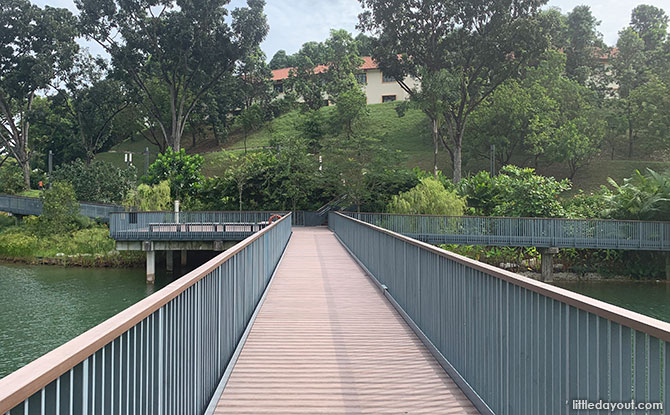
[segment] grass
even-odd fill
[[[368,106],[370,117],[360,133],[379,139],[388,149],[400,151],[404,157],[404,165],[409,168],[418,167],[427,171],[432,171],[433,157],[429,121],[420,110],[409,110],[404,117],[399,118],[395,110],[398,103],[394,103],[376,104]],[[573,193],[580,189],[589,192],[607,184],[607,178],[611,177],[618,182],[632,175],[636,169],[643,171],[647,168],[662,171],[670,168],[670,162],[635,160],[617,160],[597,159],[578,171],[573,181]],[[268,146],[275,135],[297,135],[301,115],[299,111],[293,111],[274,120],[259,130],[250,134],[247,139],[247,147],[253,149]],[[244,140],[240,133],[230,135],[229,142],[222,146],[214,144],[205,147],[203,172],[208,176],[220,175],[227,152],[242,153],[244,148]],[[112,148],[117,153],[104,153],[97,156],[98,159],[109,161],[119,166],[123,166],[123,151],[130,151],[141,154],[148,145],[155,154],[156,147],[143,140],[129,141]],[[538,173],[562,179],[569,176],[569,170],[560,164],[540,168]],[[480,170],[489,168],[489,160],[471,160],[464,164],[464,174],[475,173]],[[441,147],[438,160],[438,167],[448,175],[451,169],[451,164],[447,152]],[[142,174],[144,167],[144,155],[134,154],[134,163]],[[322,109],[326,117],[335,107],[327,107]],[[190,138],[184,137],[184,144],[190,146]]]

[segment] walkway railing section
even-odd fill
[[[18,215],[41,215],[43,206],[42,202],[39,198],[5,195],[0,195],[0,211],[8,212]],[[91,203],[80,203],[80,213],[85,216],[95,219],[99,219],[103,221],[108,221],[111,213],[123,210],[123,207],[114,205]]]
[[[291,234],[291,216],[271,225],[156,293],[30,364],[0,380],[0,414],[55,413],[96,414],[111,413],[134,414],[199,414],[203,413],[271,277]]]
[[[482,413],[509,414],[572,414],[573,400],[650,403],[670,403],[670,324],[474,261],[338,213],[330,213],[329,226],[378,281],[387,288],[386,295],[390,296],[433,345],[438,358],[474,401],[480,398],[479,406]],[[624,413],[668,413],[660,411],[628,411]]]
[[[643,250],[670,251],[670,222],[661,222],[533,218],[487,217],[459,217],[416,215],[404,215],[369,213],[346,213],[350,216],[361,220],[428,243],[500,246],[521,246],[567,248]]]

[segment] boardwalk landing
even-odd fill
[[[217,414],[345,413],[442,414],[478,414],[474,407],[385,298],[363,272],[331,232],[325,228],[295,228],[280,267],[216,409]]]

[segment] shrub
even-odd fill
[[[14,257],[25,258],[33,256],[33,254],[38,244],[38,238],[35,236],[28,233],[17,230],[18,231],[8,231],[0,234],[0,255],[8,257]]]
[[[539,217],[564,217],[566,212],[559,199],[560,195],[571,188],[571,184],[569,180],[558,181],[552,177],[536,175],[534,169],[511,166],[505,166],[500,170],[500,175],[492,177],[487,172],[481,172],[471,178],[464,179],[459,185],[459,193],[466,198],[469,206],[473,209],[472,213],[484,216]]]
[[[169,147],[163,154],[159,154],[157,160],[150,166],[145,180],[145,184],[152,185],[157,185],[164,181],[168,181],[170,188],[170,194],[175,200],[179,200],[183,202],[188,198],[196,195],[204,179],[201,170],[204,158],[199,155],[187,155],[183,148],[179,151],[174,151]]]
[[[39,227],[37,230],[39,234],[44,235],[66,233],[76,230],[79,219],[79,204],[76,199],[73,187],[70,183],[64,182],[54,182],[49,189],[42,193],[43,210],[42,214],[39,218]]]
[[[14,160],[7,160],[1,168],[0,166],[0,193],[10,194],[11,195],[23,192],[25,184],[24,183],[22,170]]]
[[[618,219],[651,220],[670,220],[670,171],[660,174],[648,168],[647,174],[643,174],[638,171],[630,178],[624,179],[623,185],[619,185],[610,178],[609,182],[614,189],[612,193],[605,197],[609,207],[607,213],[612,217]]]
[[[465,201],[454,192],[448,190],[443,186],[441,182],[433,178],[425,178],[417,186],[392,198],[387,209],[390,213],[403,214],[429,214],[455,216],[463,215],[465,207]]]
[[[124,201],[124,206],[133,210],[146,211],[169,211],[172,206],[172,200],[170,194],[170,185],[169,181],[163,181],[156,185],[152,186],[144,184],[139,185],[136,189],[130,192]]]
[[[113,164],[101,161],[93,161],[89,166],[80,160],[77,160],[69,164],[62,165],[55,169],[53,176],[53,181],[66,181],[71,183],[74,189],[77,200],[102,203],[121,203],[129,192],[135,187],[136,179],[136,170],[134,166],[122,169],[115,166]]]

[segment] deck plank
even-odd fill
[[[253,414],[335,413],[478,414],[476,410],[455,383],[445,372],[405,322],[327,228],[297,228],[293,234],[269,292],[214,413]]]

